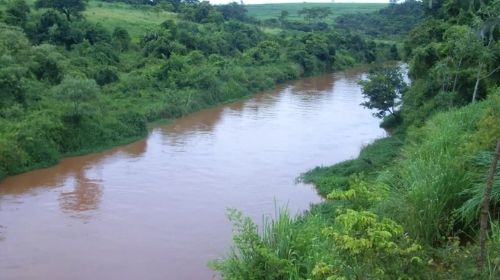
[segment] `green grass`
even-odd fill
[[[87,9],[84,13],[85,17],[91,22],[100,23],[109,30],[113,30],[117,26],[124,28],[128,31],[134,42],[138,42],[148,29],[154,28],[164,21],[169,19],[173,19],[177,16],[173,13],[158,10],[150,6],[135,6],[123,3],[108,3],[97,1],[90,1],[88,5]]]
[[[288,20],[295,21],[303,21],[302,17],[298,15],[298,11],[304,8],[331,8],[332,13],[325,22],[330,23],[337,17],[344,14],[361,13],[370,13],[381,9],[387,6],[389,4],[377,3],[301,3],[289,3],[287,4],[266,4],[246,5],[249,15],[261,20],[274,18],[278,18],[283,10],[288,11],[289,13]]]
[[[170,12],[162,11],[154,7],[145,5],[141,6],[136,6],[124,3],[110,3],[93,0],[88,2],[87,10],[83,13],[87,19],[92,22],[101,24],[109,30],[119,26],[124,28],[128,31],[132,38],[133,42],[137,43],[147,30],[153,28],[166,20],[176,18],[176,14]],[[367,13],[379,10],[387,6],[387,4],[375,3],[308,3],[290,3],[288,4],[268,4],[246,5],[249,15],[261,20],[279,17],[282,10],[285,10],[289,12],[288,20],[295,21],[303,21],[303,18],[298,15],[298,11],[304,8],[321,7],[330,8],[332,13],[325,22],[330,23],[338,16],[343,14],[362,13]],[[278,28],[265,28],[263,32],[274,34],[278,33],[282,30]],[[29,5],[34,5],[34,0],[28,0]],[[0,10],[5,7],[0,0]]]
[[[370,177],[375,176],[377,172],[385,167],[393,161],[398,156],[403,143],[401,136],[393,136],[379,139],[363,148],[358,158],[341,162],[332,166],[324,167],[317,167],[303,174],[301,178],[305,183],[314,183],[320,194],[324,197],[336,188],[340,189],[344,189],[348,187],[349,177],[355,174],[362,173]]]
[[[482,275],[477,273],[475,263],[478,250],[477,244],[460,242],[459,236],[468,230],[462,225],[454,223],[460,214],[454,211],[469,197],[476,198],[472,206],[472,218],[476,220],[483,193],[476,188],[484,188],[484,175],[491,161],[492,151],[495,141],[500,135],[496,130],[500,109],[500,90],[487,100],[461,108],[437,114],[422,127],[410,129],[404,139],[398,135],[380,139],[364,148],[357,159],[346,161],[330,167],[317,168],[304,175],[304,180],[315,183],[322,193],[326,192],[320,184],[362,172],[369,176],[362,177],[367,189],[357,188],[351,184],[349,188],[356,191],[350,197],[327,201],[315,206],[308,212],[296,217],[291,216],[283,209],[278,209],[273,220],[265,216],[261,228],[238,212],[231,212],[230,218],[234,225],[234,242],[230,253],[224,258],[211,263],[211,267],[221,273],[224,279],[388,279],[444,279],[499,279],[500,229],[497,210],[491,212],[491,229],[487,247],[486,269]],[[348,209],[354,204],[340,203],[348,201],[354,203],[368,193],[370,202],[358,210]],[[479,166],[472,161],[479,150],[481,155],[488,154]],[[500,186],[500,167],[495,182],[496,187]],[[465,188],[471,188],[475,193],[463,193]],[[498,187],[493,199],[498,202]],[[480,178],[479,185],[473,184],[475,178]],[[477,140],[486,140],[485,145]]]
[[[471,149],[475,144],[481,125],[485,122],[488,131],[492,131],[498,124],[486,122],[489,108],[499,108],[500,102],[500,94],[495,97],[492,93],[491,99],[459,109],[438,114],[428,121],[424,127],[420,129],[410,130],[407,142],[401,153],[401,158],[397,163],[397,167],[392,171],[394,180],[392,193],[385,203],[387,213],[404,225],[406,230],[415,237],[429,244],[437,244],[445,238],[456,234],[456,228],[467,231],[456,212],[473,194],[464,191],[469,190],[479,183],[484,187],[484,178],[478,182],[474,179],[487,172],[488,166],[478,166],[475,159],[482,152],[490,152],[492,148]],[[500,136],[492,134],[487,142],[494,144],[496,138]]]
[[[255,224],[250,218],[242,216],[241,212],[230,210],[229,217],[233,224],[234,238],[234,243],[229,253],[223,258],[212,262],[208,265],[219,272],[223,279],[288,279],[292,280],[307,279],[312,275],[315,266],[318,262],[335,260],[335,253],[332,240],[320,233],[328,223],[321,215],[307,214],[303,216],[291,216],[285,208],[279,208],[273,217],[265,216],[260,227]]]
[[[92,22],[101,24],[106,28],[111,31],[116,27],[121,27],[127,30],[135,43],[139,42],[144,35],[146,31],[157,26],[166,20],[176,18],[176,14],[160,10],[148,5],[136,6],[124,3],[110,3],[94,0],[88,1],[87,10],[83,13],[86,19]],[[5,10],[7,1],[0,1],[0,11]],[[26,1],[35,11],[34,6],[35,0],[28,0]]]

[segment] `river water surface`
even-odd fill
[[[7,178],[0,183],[0,280],[44,279],[57,280],[213,279],[214,275],[206,266],[207,261],[223,255],[231,245],[231,226],[225,216],[227,208],[237,208],[258,222],[263,215],[272,215],[276,205],[286,205],[295,214],[322,200],[311,186],[293,183],[299,174],[318,165],[328,165],[357,156],[361,146],[385,134],[369,111],[361,108],[362,97],[357,81],[364,75],[361,69],[304,79],[289,83],[246,100],[198,112],[151,131],[147,139],[101,153],[65,159],[57,166]]]

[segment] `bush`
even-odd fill
[[[110,67],[99,69],[95,75],[95,81],[96,81],[98,85],[102,86],[115,82],[119,80],[118,74],[116,70]]]

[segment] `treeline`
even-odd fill
[[[335,28],[346,30],[359,32],[363,34],[380,38],[389,37],[393,37],[391,38],[408,34],[414,27],[422,21],[425,15],[424,7],[422,5],[420,1],[412,0],[407,0],[400,4],[391,4],[387,7],[376,12],[367,14],[359,13],[356,14],[342,15],[335,19]]]
[[[296,15],[291,14],[285,10],[282,11],[279,17],[267,19],[260,22],[261,25],[277,28],[283,28],[302,31],[323,30],[331,29],[340,30],[372,37],[379,39],[397,39],[408,34],[414,27],[424,20],[425,14],[424,8],[420,1],[412,0],[407,0],[399,4],[391,4],[375,12],[369,13],[348,13],[337,16],[334,20],[328,19],[334,10],[326,7],[320,7],[304,8],[298,11]],[[297,20],[295,16],[299,16],[302,20]]]
[[[392,135],[376,141],[362,150],[358,158],[327,167],[319,167],[304,174],[302,180],[313,183],[326,200],[301,216],[292,217],[283,211],[273,220],[266,220],[261,230],[249,219],[236,212],[229,213],[236,231],[233,249],[226,257],[210,264],[227,279],[500,279],[500,166],[493,168],[495,147],[500,139],[500,2],[496,0],[471,1],[449,0],[425,0],[421,4],[427,18],[413,30],[405,40],[405,47],[411,81],[411,85],[403,85],[399,69],[384,68],[371,72],[366,80],[360,83],[364,93],[369,99],[362,105],[376,109],[375,115],[384,118],[384,124],[391,127]],[[487,186],[491,187],[490,201],[485,194]],[[481,236],[487,237],[483,247],[480,243]]]
[[[214,8],[206,2],[181,1],[173,19],[164,22],[139,38],[131,38],[127,30],[117,25],[112,27],[90,22],[85,18],[86,1],[36,0],[32,6],[23,0],[12,0],[0,5],[0,137],[0,177],[54,164],[63,156],[93,151],[142,137],[146,134],[148,122],[164,118],[175,118],[205,107],[240,98],[271,87],[277,83],[305,76],[344,68],[354,64],[385,60],[389,55],[388,47],[346,32],[327,31],[321,32],[306,32],[284,31],[278,34],[269,34],[239,15],[245,12],[244,8],[236,4]]]

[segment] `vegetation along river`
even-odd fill
[[[310,203],[321,201],[312,186],[294,183],[300,173],[319,165],[328,165],[357,156],[361,146],[385,134],[369,111],[361,107],[362,95],[357,82],[364,74],[363,69],[358,69],[306,79],[279,86],[273,91],[262,93],[250,99],[198,112],[152,130],[147,139],[101,153],[64,159],[56,166],[7,178],[0,183],[0,274],[2,280],[25,279],[49,279],[53,280],[74,279],[212,279],[214,273],[207,268],[207,262],[224,254],[229,248],[231,240],[231,226],[225,215],[228,208],[238,208],[258,222],[263,215],[273,215],[276,205],[287,205],[292,213],[307,209]]]

